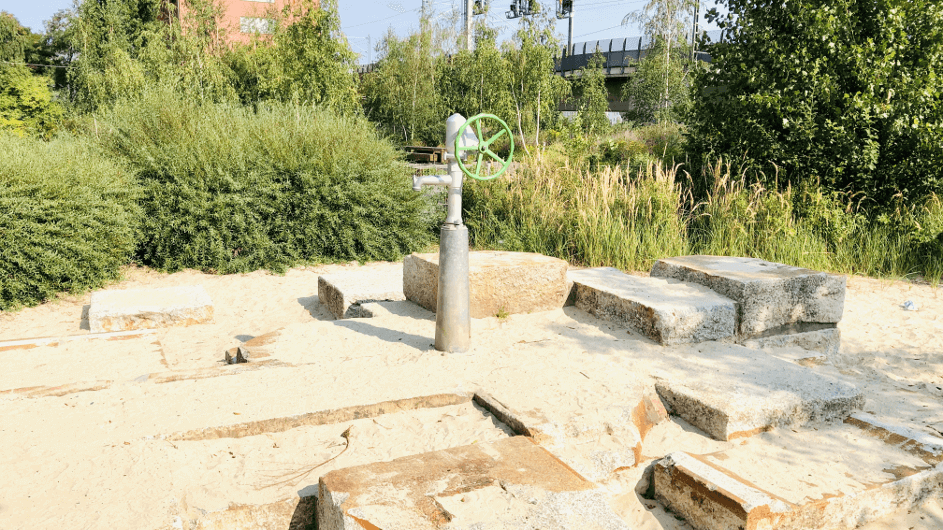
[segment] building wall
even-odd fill
[[[216,0],[225,10],[221,24],[227,31],[229,42],[248,42],[256,31],[266,34],[266,14],[274,10],[281,11],[287,4],[298,3],[298,0]],[[187,10],[187,0],[179,0],[178,8],[181,18],[185,21]],[[319,7],[320,0],[313,0],[315,7]]]

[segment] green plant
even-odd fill
[[[610,128],[610,123],[606,113],[608,109],[608,92],[605,86],[605,78],[602,68],[606,60],[599,50],[596,51],[586,67],[580,70],[580,75],[574,83],[573,90],[573,98],[583,127],[589,134],[605,132]]]
[[[770,4],[749,0],[725,0],[729,12],[725,17],[712,9],[708,21],[718,22],[727,35],[723,43],[710,45],[712,64],[697,76],[694,89],[698,99],[688,120],[690,149],[697,161],[724,157],[739,166],[769,175],[779,173],[781,186],[816,180],[832,189],[858,194],[875,206],[887,205],[898,192],[911,202],[943,189],[943,48],[943,5],[933,0],[793,0]]]
[[[364,95],[365,114],[392,137],[405,144],[429,144],[436,145],[444,139],[444,105],[438,89],[438,77],[437,58],[430,33],[415,33],[404,39],[399,39],[391,29],[381,44],[383,56],[377,64],[376,70],[365,76],[361,88]]]
[[[0,130],[4,129],[11,130],[19,134],[33,134],[48,138],[53,133],[64,114],[62,107],[54,100],[46,78],[31,74],[25,66],[16,66],[0,64]]]
[[[0,132],[0,239],[0,311],[40,303],[61,291],[77,292],[99,286],[119,275],[119,268],[129,262],[135,247],[139,210],[135,203],[138,189],[129,170],[106,157],[87,141],[72,137],[63,137],[47,142]]]
[[[407,170],[390,144],[378,138],[373,126],[360,117],[343,117],[328,109],[278,102],[257,105],[255,110],[231,103],[202,104],[163,90],[154,90],[139,98],[120,102],[98,123],[99,139],[113,154],[127,160],[142,184],[145,217],[139,254],[144,263],[165,270],[196,268],[224,273],[249,271],[261,268],[280,270],[299,262],[327,260],[393,260],[426,244],[430,232],[420,219],[423,202],[410,188]]]

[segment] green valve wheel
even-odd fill
[[[480,114],[471,118],[461,127],[455,140],[455,146],[456,159],[460,169],[465,175],[478,180],[489,180],[499,177],[507,170],[512,160],[514,149],[514,143],[512,131],[503,120],[493,114]],[[498,156],[491,148],[492,144],[506,134],[510,140],[510,150],[506,160]],[[469,126],[473,126],[478,142],[478,146],[461,146],[461,140]],[[496,161],[502,165],[496,173],[488,175],[482,175],[483,161]],[[498,128],[498,132],[486,140],[484,139],[482,122],[487,120],[485,129],[488,130],[492,127]],[[462,159],[462,155],[468,153],[468,166]],[[491,121],[497,122],[497,124],[487,123]]]

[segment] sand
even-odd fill
[[[494,439],[511,434],[486,412],[470,404],[403,412],[338,424],[310,426],[246,437],[179,441],[167,439],[177,433],[439,393],[467,393],[481,387],[512,398],[519,409],[587,428],[576,443],[599,447],[620,446],[620,434],[592,430],[624,412],[612,403],[629,404],[650,381],[644,365],[661,355],[658,345],[573,308],[473,321],[474,350],[468,355],[444,355],[433,349],[434,315],[407,302],[384,305],[384,317],[335,321],[317,299],[317,275],[357,267],[336,265],[293,269],[281,276],[262,272],[218,277],[189,271],[168,275],[134,267],[112,289],[203,285],[215,303],[213,323],[169,329],[127,340],[91,340],[0,352],[0,470],[0,529],[119,528],[163,529],[236,504],[262,504],[311,493],[320,474],[334,469]],[[868,398],[865,410],[931,432],[943,433],[943,289],[903,282],[850,278],[842,328],[843,345],[839,356],[814,362],[814,368],[857,384]],[[0,341],[90,333],[82,317],[91,295],[62,299],[14,313],[0,314]],[[645,466],[638,466],[600,482],[612,492],[612,505],[635,529],[687,529],[687,525],[634,491]],[[742,442],[717,442],[678,419],[653,428],[641,449],[646,463],[678,449],[702,455],[737,449]],[[281,329],[277,352],[272,357],[237,366],[223,365],[223,352],[247,339]],[[923,530],[943,527],[943,503],[935,498],[923,508],[866,525],[869,530],[904,528]],[[341,456],[307,473],[303,471],[340,453],[346,443],[340,434],[351,426],[350,447]],[[899,305],[910,299],[917,303],[919,311],[904,311]],[[797,352],[780,351],[774,353],[794,361]],[[798,491],[795,483],[781,483],[782,491]],[[355,268],[366,274],[378,264]]]

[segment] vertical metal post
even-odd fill
[[[691,59],[693,62],[696,58],[696,42],[698,31],[699,6],[700,0],[696,0],[695,5],[695,11],[693,27],[692,34],[692,48]]]
[[[470,53],[473,47],[472,40],[472,29],[473,11],[474,7],[473,4],[474,0],[465,0],[466,7],[465,12],[465,21],[466,41],[467,49]]]
[[[573,49],[574,22],[574,7],[576,6],[572,6],[569,14],[569,18],[568,23],[569,21],[568,42],[568,49],[570,50],[570,54],[572,55]]]

